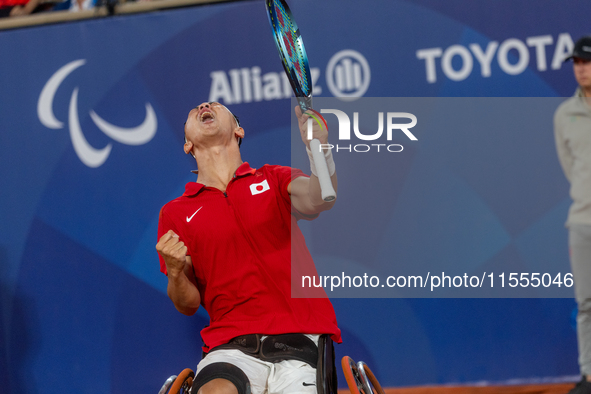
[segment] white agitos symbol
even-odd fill
[[[146,103],[146,116],[142,124],[133,128],[123,128],[108,123],[92,110],[89,113],[96,126],[108,136],[118,142],[129,145],[140,145],[149,142],[154,136],[157,130],[157,119],[151,104]],[[68,122],[70,135],[74,149],[81,161],[89,167],[94,168],[101,166],[107,160],[112,148],[112,143],[107,144],[103,149],[96,149],[88,143],[80,127],[77,104],[78,98],[78,86],[73,91],[70,100]],[[53,112],[53,100],[58,88],[65,78],[76,69],[85,64],[87,60],[81,59],[69,63],[62,67],[48,80],[40,94],[37,107],[38,117],[42,124],[51,129],[62,129],[65,124],[56,118]]]
[[[251,184],[250,186],[250,190],[252,195],[256,195],[264,192],[270,189],[270,188],[266,179],[260,183]]]

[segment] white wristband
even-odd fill
[[[331,149],[326,149],[324,152],[324,156],[326,161],[330,177],[331,176],[335,174],[336,170],[335,165]],[[317,176],[317,173],[316,168],[311,150],[307,147],[306,146],[306,150],[310,161],[310,169],[313,175]]]

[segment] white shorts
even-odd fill
[[[311,366],[307,363],[297,360],[288,360],[274,363],[266,362],[246,354],[236,349],[220,349],[212,352],[205,357],[197,366],[196,375],[207,365],[218,362],[224,362],[232,364],[239,368],[245,373],[249,380],[252,394],[268,394],[301,393],[313,394],[317,393],[316,382],[316,369]],[[313,339],[315,343],[318,343],[318,335],[308,336]]]

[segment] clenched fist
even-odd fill
[[[180,240],[178,235],[171,230],[170,230],[161,237],[156,246],[158,252],[164,260],[167,268],[168,275],[177,275],[183,271],[187,263],[190,263],[190,258],[187,254],[187,248],[184,243]]]

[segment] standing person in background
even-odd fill
[[[571,266],[575,284],[575,294],[578,307],[577,328],[580,372],[583,378],[568,394],[591,394],[591,35],[579,39],[576,43],[572,55],[565,60],[573,59],[574,75],[579,85],[574,96],[559,106],[554,117],[554,129],[558,156],[565,175],[571,185],[570,194],[573,202],[570,208],[566,225],[569,230],[569,243]]]

